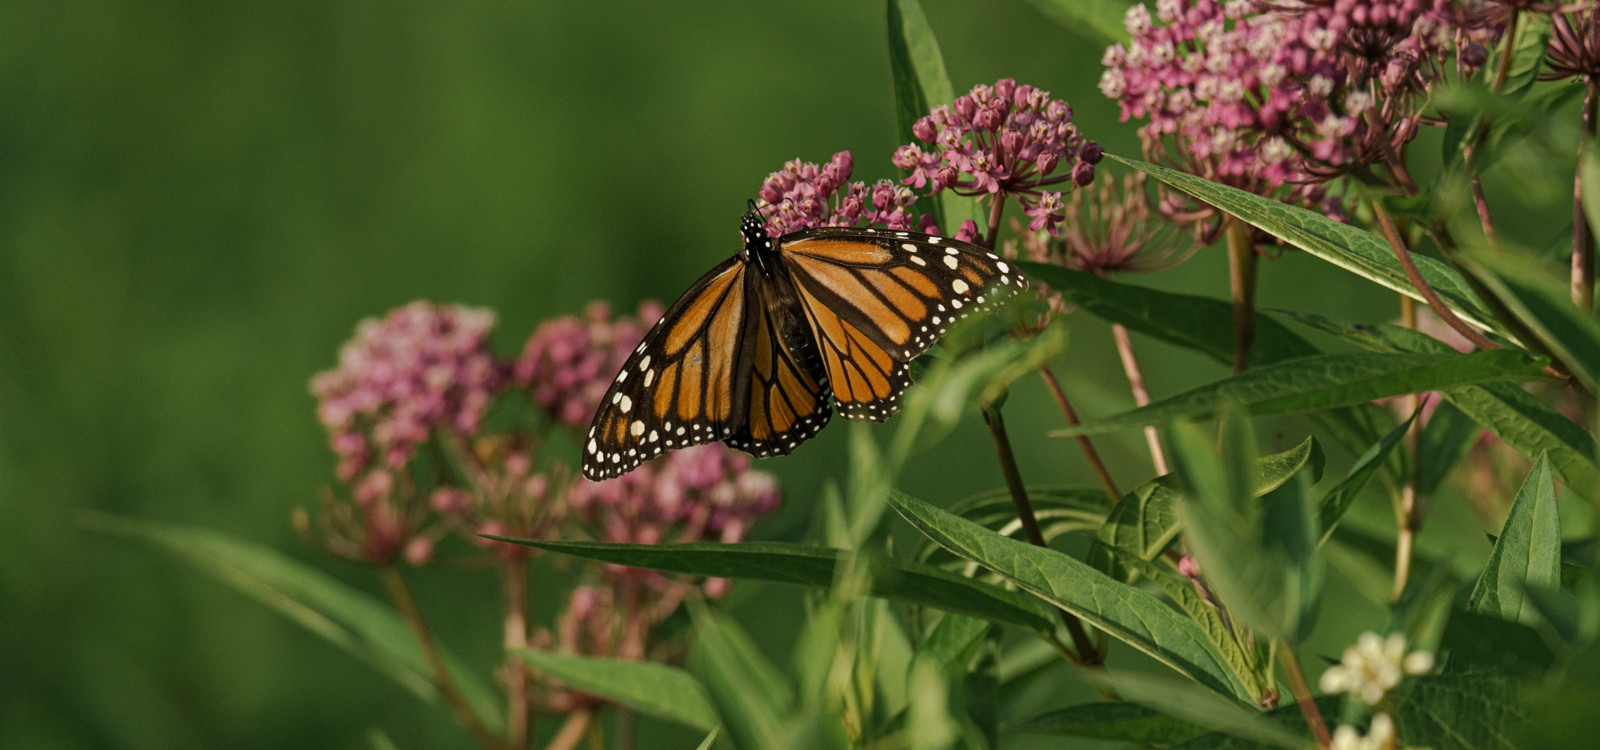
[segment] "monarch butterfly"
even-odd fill
[[[918,232],[839,227],[812,228],[771,239],[753,202],[741,221],[744,249],[700,278],[659,320],[626,362],[600,404],[585,441],[581,472],[596,481],[622,475],[664,451],[717,441],[759,456],[786,454],[816,434],[830,419],[830,394],[845,418],[883,421],[899,409],[899,395],[910,385],[907,363],[928,349],[955,321],[989,308],[1000,298],[1026,288],[1028,280],[1004,260],[975,244]]]

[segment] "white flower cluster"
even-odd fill
[[[1361,634],[1356,645],[1345,650],[1340,664],[1328,669],[1321,677],[1320,686],[1325,693],[1348,692],[1370,705],[1377,705],[1387,692],[1396,686],[1405,674],[1421,674],[1430,671],[1434,664],[1433,654],[1425,651],[1406,652],[1406,641],[1404,635],[1396,633],[1384,638],[1371,631]]]
[[[1330,750],[1392,750],[1399,746],[1393,721],[1387,714],[1377,713],[1371,720],[1368,734],[1363,736],[1352,726],[1344,725],[1338,726],[1333,735]]]

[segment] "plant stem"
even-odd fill
[[[1119,323],[1113,323],[1111,327],[1118,351],[1136,406],[1141,407],[1148,405],[1150,400],[1144,381],[1141,369],[1133,348],[1130,335],[1125,326]],[[1159,431],[1154,425],[1145,427],[1144,432],[1156,475],[1167,475],[1169,471],[1161,444]]]
[[[381,567],[385,582],[398,610],[411,628],[416,639],[433,674],[435,684],[444,702],[469,731],[481,746],[489,750],[504,750],[505,746],[489,731],[468,705],[450,675],[416,603],[397,568],[390,564]]]
[[[1468,325],[1446,306],[1442,300],[1421,275],[1410,254],[1405,242],[1393,220],[1378,200],[1374,199],[1369,201],[1385,237],[1390,243],[1408,279],[1421,297],[1441,320],[1481,349],[1497,349],[1499,346]]]
[[[1422,426],[1420,419],[1413,421],[1406,435],[1407,449],[1413,459],[1413,470],[1403,483],[1396,513],[1397,527],[1396,559],[1391,601],[1399,601],[1408,583],[1413,556],[1415,539],[1422,522],[1422,504],[1419,500],[1419,480],[1421,476],[1421,460],[1420,439]],[[1415,330],[1418,324],[1416,302],[1411,298],[1401,294],[1401,312],[1402,324],[1406,327]],[[1415,414],[1422,402],[1419,394],[1410,394],[1407,409]]]
[[[1308,724],[1319,747],[1325,749],[1331,746],[1332,740],[1325,723],[1316,705],[1293,645],[1285,642],[1281,651],[1281,660],[1293,694],[1300,709]]]
[[[547,746],[545,750],[571,750],[576,747],[588,731],[593,717],[592,709],[582,708],[571,713]]]
[[[1583,311],[1592,312],[1595,308],[1595,249],[1592,230],[1588,222],[1583,203],[1585,188],[1582,177],[1584,156],[1596,134],[1596,105],[1600,95],[1600,83],[1589,81],[1585,83],[1585,93],[1582,116],[1582,133],[1578,147],[1578,166],[1575,170],[1573,200],[1573,249],[1571,261],[1571,279],[1573,300]]]
[[[507,719],[507,735],[509,748],[517,750],[528,747],[532,732],[528,691],[528,666],[518,653],[528,647],[528,627],[527,562],[521,558],[505,563],[506,609],[504,627],[508,708]]]
[[[1076,438],[1092,470],[1096,475],[1112,504],[1119,502],[1123,496],[1111,476],[1109,471],[1088,436],[1079,434]],[[1040,372],[1061,410],[1067,423],[1071,426],[1077,426],[1081,423],[1048,363],[1040,366]]]
[[[1238,374],[1247,369],[1250,352],[1255,334],[1254,306],[1257,260],[1254,243],[1250,236],[1251,226],[1236,218],[1230,218],[1227,232],[1229,255],[1230,283],[1233,306],[1234,353],[1232,367],[1234,373]]]
[[[1003,416],[998,408],[990,406],[983,408],[983,416],[993,439],[1006,483],[1020,520],[1030,542],[1039,547],[1048,548],[1024,485],[1005,427]],[[1098,652],[1078,618],[1065,610],[1057,610],[1073,642],[1079,664],[1085,666],[1095,666],[1103,663],[1103,655]]]

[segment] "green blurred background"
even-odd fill
[[[888,158],[896,144],[881,2],[765,3],[90,2],[0,2],[0,409],[0,748],[355,747],[377,726],[409,747],[468,747],[469,741],[441,708],[424,708],[383,676],[225,585],[136,543],[82,532],[82,510],[203,526],[276,548],[377,593],[373,571],[328,559],[295,537],[289,511],[312,502],[334,467],[305,385],[312,373],[329,367],[357,321],[420,297],[498,310],[501,351],[515,352],[539,321],[605,298],[627,311],[642,298],[670,299],[737,246],[736,219],[767,173],[794,157],[820,162],[841,148],[855,152],[858,180],[893,176]],[[1071,101],[1082,129],[1116,153],[1136,153],[1137,141],[1096,88],[1102,44],[1066,32],[1023,2],[926,1],[957,92],[1008,75]],[[446,640],[487,674],[497,655],[497,587],[489,574],[437,566],[416,574],[422,605]],[[1389,318],[1393,298],[1290,254],[1265,266],[1262,302],[1369,320]],[[912,464],[903,485],[941,503],[1002,483],[986,435],[975,421]],[[1036,380],[1019,385],[1007,410],[1029,481],[1093,483],[1071,445],[1042,437],[1059,420]],[[788,505],[755,536],[800,538],[823,479],[841,475],[848,430],[834,428],[793,457],[762,462],[785,481]],[[1083,322],[1059,368],[1084,411],[1103,415],[1130,405],[1105,326]],[[798,591],[773,587],[740,598],[734,612],[781,663],[803,606]],[[1143,341],[1150,387],[1159,395],[1224,374],[1218,363]],[[1220,253],[1146,282],[1224,296],[1227,276]],[[1127,487],[1148,478],[1138,435],[1103,440],[1102,449]],[[1332,645],[1374,622],[1333,625]],[[1288,447],[1305,434],[1288,428],[1264,439]],[[550,582],[538,604],[547,618],[560,586]]]

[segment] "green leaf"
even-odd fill
[[[1326,457],[1314,436],[1308,436],[1302,443],[1286,451],[1261,457],[1254,462],[1255,483],[1254,496],[1263,496],[1283,486],[1303,470],[1309,468],[1307,479],[1313,484],[1320,481],[1326,464]]]
[[[991,627],[991,623],[986,620],[948,612],[917,647],[917,654],[928,657],[945,666],[949,674],[953,676],[964,673],[973,656]]]
[[[1100,529],[1113,506],[1103,489],[1097,488],[1083,488],[1060,485],[1027,486],[1028,496],[1045,539],[1050,540],[1067,533]],[[1025,533],[1018,518],[1015,504],[1008,489],[999,488],[966,498],[947,508],[949,512],[1013,538],[1025,539]],[[920,541],[914,558],[919,561],[942,566],[954,558],[931,541],[924,538]]]
[[[521,650],[518,655],[537,671],[581,691],[661,719],[704,730],[713,730],[719,723],[701,683],[686,671],[653,662],[627,661],[558,654],[533,650]]]
[[[720,730],[715,728],[710,731],[697,748],[697,750],[711,750],[715,742],[719,735]]]
[[[1318,524],[1321,531],[1321,542],[1325,543],[1332,534],[1338,522],[1362,490],[1385,462],[1395,446],[1401,442],[1418,414],[1414,413],[1358,458],[1344,479],[1319,500],[1317,507]]]
[[[957,555],[986,566],[1032,593],[1065,610],[1218,693],[1231,697],[1246,694],[1197,626],[1148,593],[1117,582],[1064,553],[1009,539],[900,492],[891,497],[891,505],[914,527]]]
[[[1020,260],[1017,264],[1030,278],[1046,284],[1080,309],[1107,321],[1171,344],[1203,353],[1220,362],[1231,363],[1233,355],[1232,306],[1230,301],[1158,290],[1114,281],[1057,265]],[[1317,348],[1272,316],[1258,311],[1255,322],[1256,335],[1251,350],[1251,365],[1257,366],[1320,353]]]
[[[1115,691],[1123,699],[1153,707],[1168,715],[1237,737],[1246,738],[1263,746],[1299,750],[1305,747],[1305,740],[1302,736],[1303,722],[1298,725],[1277,721],[1257,710],[1203,691],[1193,684],[1179,681],[1167,676],[1129,672],[1110,672],[1098,677],[1097,682]]]
[[[1088,38],[1090,42],[1107,43],[1126,42],[1129,36],[1122,22],[1130,5],[1126,0],[1031,0],[1032,4],[1043,14],[1053,19],[1069,30]]]
[[[1455,673],[1481,672],[1486,669],[1518,675],[1536,676],[1546,674],[1557,662],[1557,656],[1537,631],[1529,625],[1471,611],[1459,609],[1452,611],[1439,640],[1440,650],[1449,654],[1444,672]]]
[[[1401,739],[1407,747],[1428,747],[1435,750],[1514,750],[1516,733],[1527,718],[1520,703],[1520,691],[1516,681],[1507,678],[1485,675],[1438,675],[1410,678],[1402,682],[1391,698]]]
[[[918,0],[889,0],[887,7],[888,46],[894,91],[897,128],[900,143],[915,143],[912,127],[917,120],[928,115],[934,106],[951,103],[955,98],[938,42]],[[935,217],[943,230],[953,234],[962,220],[973,217],[973,201],[955,195],[952,191],[946,191],[933,202]]]
[[[1320,587],[1321,569],[1315,550],[1315,536],[1304,483],[1291,481],[1272,493],[1258,511],[1252,503],[1241,503],[1239,455],[1253,452],[1254,437],[1245,418],[1229,418],[1223,426],[1234,425],[1239,437],[1226,440],[1220,455],[1210,434],[1189,422],[1174,423],[1169,436],[1171,459],[1186,488],[1179,506],[1189,554],[1196,559],[1209,584],[1237,622],[1265,635],[1298,640],[1309,627]]]
[[[1512,57],[1506,80],[1502,90],[1505,95],[1512,95],[1532,86],[1543,67],[1546,46],[1551,34],[1551,18],[1549,14],[1527,12],[1518,14],[1516,37],[1512,50]],[[1497,75],[1504,49],[1504,44],[1495,44],[1491,50],[1491,56],[1483,68],[1485,76]]]
[[[1395,291],[1422,301],[1419,293],[1414,289],[1388,243],[1369,232],[1329,219],[1323,215],[1180,172],[1134,159],[1108,154],[1107,158],[1120,162],[1151,175],[1165,184],[1241,219],[1310,254]],[[1443,263],[1425,256],[1412,255],[1423,278],[1454,312],[1473,323],[1505,335],[1495,324],[1495,319],[1461,276]]]
[[[836,584],[840,565],[852,560],[851,553],[790,543],[760,542],[729,544],[711,542],[661,545],[555,541],[492,537],[496,539],[615,564],[708,577],[766,581],[829,588]],[[1029,597],[927,565],[875,556],[863,557],[868,567],[872,594],[1021,626],[1037,632],[1052,632],[1054,625],[1048,613]]]
[[[691,610],[697,627],[690,658],[735,747],[759,750],[780,750],[787,747],[783,719],[793,702],[793,695],[780,673],[753,644],[741,627],[725,614],[703,607],[696,607]]]
[[[1569,283],[1548,273],[1526,259],[1506,253],[1470,252],[1461,254],[1466,267],[1527,329],[1531,330],[1545,346],[1591,393],[1600,392],[1600,322],[1591,310],[1583,310],[1572,302]]]
[[[1175,750],[1259,750],[1278,746],[1248,739],[1221,731],[1214,731],[1168,747]],[[1300,737],[1298,747],[1314,747],[1300,707],[1289,700],[1289,704],[1264,713],[1263,718],[1285,731],[1293,733]],[[1323,696],[1314,699],[1319,711],[1325,718],[1337,715],[1341,700],[1336,696]]]
[[[1447,388],[1442,393],[1448,401],[1509,445],[1531,458],[1547,451],[1553,468],[1571,490],[1591,500],[1600,500],[1600,468],[1595,464],[1596,442],[1591,434],[1519,386],[1507,382]],[[1438,353],[1453,351],[1449,346],[1425,334],[1392,325],[1365,325],[1353,327],[1304,313],[1279,313],[1375,351]]]
[[[1171,717],[1139,704],[1127,702],[1083,704],[1050,712],[1015,723],[1005,729],[1010,732],[1119,740],[1149,744],[1178,742],[1204,733],[1207,729],[1200,725]]]
[[[1397,395],[1499,380],[1534,380],[1543,378],[1543,364],[1515,350],[1493,350],[1462,354],[1341,353],[1306,357],[1259,368],[1125,412],[1052,432],[1052,436],[1093,435],[1132,429],[1180,418],[1201,418],[1213,415],[1221,403],[1233,401],[1247,407],[1252,415],[1284,414],[1345,406]]]
[[[1059,266],[1025,261],[1017,262],[1029,276],[1047,284],[1085,312],[1173,345],[1191,349],[1231,366],[1234,346],[1231,301],[1185,295],[1117,282]],[[1318,413],[1317,418],[1335,439],[1353,452],[1366,448],[1393,424],[1389,413],[1369,403]],[[1257,311],[1251,357],[1252,366],[1257,367],[1321,353],[1319,349],[1283,324],[1278,318]]]
[[[378,669],[427,703],[441,703],[428,662],[404,619],[390,606],[317,570],[272,550],[206,529],[121,518],[99,514],[85,514],[81,524],[90,530],[152,543],[257,600]],[[503,731],[499,697],[455,656],[440,648],[449,673],[471,709],[492,733]]]
[[[1482,436],[1483,428],[1452,403],[1445,401],[1435,405],[1419,438],[1416,487],[1418,493],[1425,497],[1431,497],[1460,461]]]
[[[1525,607],[1523,588],[1528,585],[1559,587],[1561,555],[1560,522],[1548,456],[1541,453],[1516,495],[1506,522],[1474,587],[1469,605],[1475,611],[1513,621],[1536,622],[1533,611]]]

